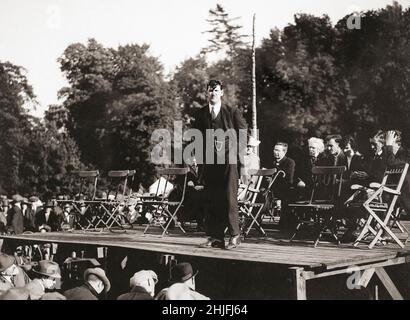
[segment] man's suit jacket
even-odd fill
[[[36,214],[35,221],[36,219],[36,226],[37,228],[44,224],[45,224],[51,227],[51,231],[59,231],[61,227],[61,216],[60,216],[52,210],[50,213],[48,221],[46,219],[45,213],[45,209]]]
[[[383,153],[385,153],[385,157],[387,166],[395,166],[400,165],[406,163],[410,163],[410,152],[402,147],[394,155],[392,146],[385,146]],[[406,212],[408,214],[410,214],[410,169],[406,176],[401,190],[400,203],[402,207]]]
[[[321,158],[319,162],[318,160],[317,166],[345,166],[347,169],[347,160],[345,155],[342,150],[341,152],[335,157],[333,155],[329,155],[329,154]]]
[[[24,218],[21,210],[18,206],[14,205],[7,213],[7,226],[11,228],[15,234],[19,234],[23,233],[24,229]]]
[[[245,154],[247,141],[245,136],[245,141],[239,141],[239,130],[245,130],[246,132],[247,126],[246,122],[244,119],[241,112],[238,108],[234,107],[230,107],[222,105],[220,110],[221,118],[223,125],[223,130],[233,129],[236,133],[236,141],[239,142],[237,146],[238,155],[242,155],[239,159],[240,164],[243,165],[244,161],[243,157]],[[206,163],[206,129],[212,129],[212,121],[211,116],[209,110],[209,106],[205,106],[198,111],[195,117],[194,124],[194,128],[200,130],[202,134],[204,139],[203,144],[203,163]],[[232,142],[228,144],[228,140],[226,137],[225,142],[225,163],[228,163],[229,156],[229,152],[232,148]],[[202,180],[204,173],[204,165],[199,163],[199,172],[200,180]],[[236,184],[237,184],[237,181],[231,181]],[[212,140],[212,145],[214,143]],[[201,160],[197,159],[199,161]]]
[[[278,162],[274,162],[273,168],[284,171],[286,176],[283,178],[279,177],[277,181],[273,184],[273,192],[275,196],[280,199],[289,199],[291,195],[291,188],[294,184],[295,162],[294,160],[285,156]]]

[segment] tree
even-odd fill
[[[346,26],[347,17],[343,18],[336,26],[340,35],[340,39],[337,51],[338,64],[342,66],[345,77],[349,80],[352,89],[353,103],[344,120],[347,129],[361,133],[362,140],[367,139],[370,134],[380,129],[401,129],[407,136],[405,140],[409,140],[410,136],[407,134],[410,123],[409,107],[410,73],[409,63],[410,45],[410,35],[408,25],[410,18],[410,12],[408,8],[405,12],[396,1],[393,5],[377,11],[369,11],[361,14],[361,29],[350,30]]]
[[[191,121],[193,116],[196,111],[207,103],[206,90],[206,86],[209,79],[209,76],[207,71],[208,67],[206,60],[203,56],[198,56],[194,58],[189,58],[180,64],[173,76],[172,83],[179,94],[180,101],[183,106],[182,108],[187,124]]]
[[[131,45],[121,46],[117,49],[105,48],[91,38],[86,46],[78,43],[70,45],[59,60],[63,71],[69,80],[70,87],[64,88],[60,91],[61,96],[65,97],[64,105],[70,112],[68,128],[81,148],[84,161],[102,170],[127,169],[137,169],[136,184],[143,182],[148,183],[154,173],[154,167],[150,160],[151,143],[150,139],[153,131],[160,128],[167,128],[172,129],[173,121],[180,119],[180,112],[175,95],[170,84],[165,81],[162,72],[162,67],[158,59],[148,54],[149,45]]]
[[[35,104],[35,97],[32,88],[29,84],[25,75],[25,71],[22,67],[14,65],[8,62],[0,62],[0,124],[0,135],[2,138],[0,142],[0,178],[0,191],[8,193],[16,192],[22,184],[20,176],[20,167],[23,162],[23,153],[24,147],[30,142],[26,140],[26,135],[29,131],[31,126],[30,119],[24,106],[31,103]]]
[[[210,35],[209,46],[203,49],[202,52],[206,53],[222,51],[229,57],[233,57],[237,54],[238,50],[246,46],[246,40],[247,36],[240,33],[242,26],[237,24],[238,17],[230,18],[228,14],[221,4],[217,4],[215,9],[209,9],[209,19],[206,20],[211,25],[211,29],[204,32]]]

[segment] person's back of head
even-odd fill
[[[99,294],[104,291],[104,293],[108,292],[110,290],[111,286],[110,282],[106,275],[104,270],[98,267],[94,268],[89,268],[85,270],[84,275],[84,281],[94,288],[95,291]]]
[[[131,289],[137,286],[144,288],[149,294],[153,297],[155,293],[155,286],[158,281],[158,277],[157,275],[154,271],[150,270],[142,270],[140,271],[135,273],[130,279],[130,287]]]

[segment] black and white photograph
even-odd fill
[[[0,0],[0,300],[153,300],[149,305],[156,316],[243,318],[257,313],[252,301],[303,300],[410,300],[410,0],[285,0],[198,0],[83,0]]]

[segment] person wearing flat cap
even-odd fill
[[[36,277],[24,287],[30,291],[30,300],[39,300],[46,292],[46,290],[51,290],[55,288],[56,283],[57,279],[61,279],[61,274],[59,265],[56,262],[47,260],[41,260],[35,268],[33,268],[33,273]]]
[[[187,262],[183,262],[174,266],[171,270],[171,277],[170,281],[171,285],[167,288],[162,289],[155,298],[157,300],[178,300],[175,298],[179,297],[182,300],[210,300],[209,298],[194,290],[196,289],[195,278],[199,271],[198,270],[194,272],[191,264]]]
[[[21,195],[17,194],[12,197],[13,203],[13,204],[12,208],[8,211],[7,216],[7,229],[9,233],[19,234],[23,233],[24,229],[24,219],[21,207],[24,200],[24,199]]]
[[[130,279],[130,284],[131,292],[123,294],[118,297],[117,300],[153,300],[155,292],[155,286],[158,281],[158,276],[154,271],[150,270],[142,270],[135,273]]]
[[[5,291],[11,288],[16,287],[23,287],[30,282],[30,279],[24,270],[20,267],[15,264],[15,257],[2,253],[0,255],[0,291]]]
[[[111,286],[110,282],[106,275],[104,269],[98,268],[89,268],[85,270],[84,275],[84,281],[83,285],[67,290],[62,294],[69,300],[99,300],[99,295],[102,293],[106,293],[110,290]]]

